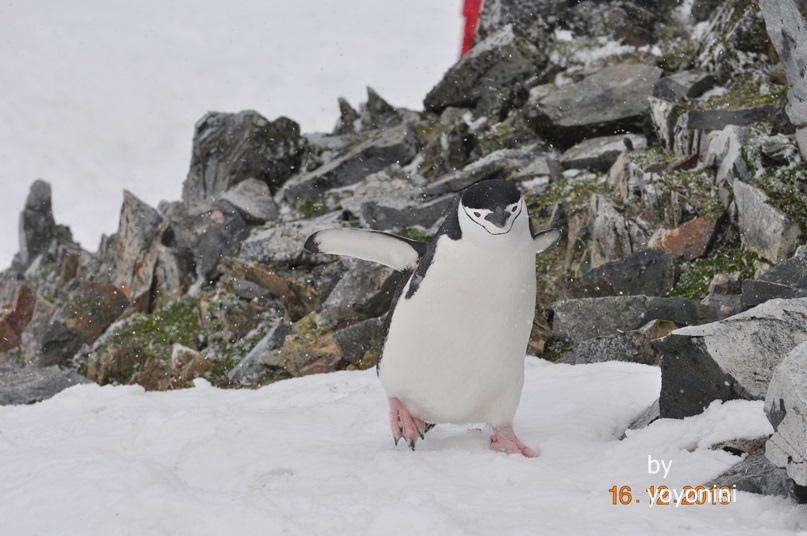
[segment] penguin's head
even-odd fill
[[[518,189],[512,182],[505,180],[484,180],[469,187],[463,192],[458,208],[460,220],[469,220],[491,235],[501,235],[509,233],[513,227],[514,223],[522,214],[526,215],[526,205]]]

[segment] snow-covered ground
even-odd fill
[[[759,535],[794,534],[807,528],[807,510],[782,499],[735,492],[719,504],[651,506],[645,488],[665,485],[673,494],[719,474],[739,459],[727,453],[707,448],[716,441],[771,433],[761,402],[739,401],[713,404],[703,415],[683,420],[661,420],[621,441],[617,439],[627,424],[657,397],[660,381],[659,368],[618,362],[570,367],[528,357],[524,393],[515,425],[522,439],[541,453],[537,459],[489,452],[488,431],[464,426],[437,426],[412,453],[402,443],[394,447],[388,428],[385,396],[373,371],[333,373],[285,381],[256,390],[219,390],[200,380],[193,389],[169,392],[144,392],[141,388],[81,385],[33,406],[0,407],[0,517],[3,534],[19,536],[52,534],[123,535],[289,534],[294,535],[413,535],[658,534]],[[613,504],[612,487],[631,486],[630,504]],[[648,457],[663,462],[670,471],[649,474]]]
[[[57,0],[0,1],[0,269],[7,267],[18,248],[18,218],[31,183],[39,177],[52,183],[56,221],[70,226],[85,250],[96,251],[101,234],[116,231],[124,187],[154,207],[161,199],[178,200],[189,164],[194,123],[208,111],[257,110],[271,120],[283,114],[299,122],[304,132],[330,131],[338,118],[337,97],[344,96],[355,106],[366,100],[365,86],[370,85],[392,104],[422,110],[422,99],[458,57],[462,31],[461,0],[349,0],[341,2],[302,0],[241,0],[237,2],[80,0],[71,3]]]

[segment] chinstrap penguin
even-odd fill
[[[562,235],[556,228],[533,234],[526,204],[515,184],[505,180],[487,180],[468,187],[431,241],[422,243],[387,233],[355,229],[330,229],[312,234],[304,246],[311,252],[346,255],[377,262],[408,274],[397,292],[387,318],[378,374],[389,400],[390,422],[395,444],[402,438],[412,447],[431,425],[443,423],[467,424],[483,422],[491,427],[490,449],[533,457],[537,453],[519,440],[512,428],[524,381],[524,359],[534,316],[536,288],[535,255],[554,245]]]

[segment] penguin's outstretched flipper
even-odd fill
[[[555,245],[560,239],[562,235],[561,229],[549,229],[536,233],[533,237],[533,243],[535,247],[535,252],[540,253]]]
[[[321,230],[311,235],[305,243],[304,248],[313,253],[323,253],[349,256],[382,264],[399,271],[411,270],[415,268],[420,258],[426,253],[427,243],[415,241],[395,235],[376,231],[349,228]]]

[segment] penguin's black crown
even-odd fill
[[[521,194],[515,185],[510,181],[498,179],[492,179],[479,182],[467,188],[463,194],[461,200],[462,205],[471,209],[487,209],[493,211],[498,207],[510,205],[519,201]]]

